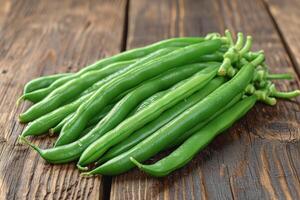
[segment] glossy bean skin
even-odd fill
[[[137,112],[145,108],[155,101],[160,98],[167,93],[169,89],[168,90],[162,91],[157,93],[153,95],[147,99],[145,100],[130,113],[129,116],[131,116]],[[222,58],[222,54],[218,53],[214,53],[216,54],[205,55],[201,56],[201,62],[222,62],[223,56]]]
[[[24,130],[21,135],[22,137],[33,136],[38,136],[46,133],[49,129],[54,127],[70,114],[74,113],[79,106],[85,101],[87,100],[90,95],[88,94],[84,96],[83,96],[71,103],[57,109],[45,115],[44,115],[37,119],[29,123]]]
[[[97,164],[107,161],[130,149],[146,138],[167,123],[183,112],[187,109],[203,99],[226,81],[226,78],[221,77],[211,80],[206,86],[189,97],[183,100],[171,108],[162,113],[158,118],[154,120],[135,132],[127,138],[111,148],[101,157]]]
[[[81,131],[85,129],[87,123],[95,113],[96,113],[108,104],[110,100],[123,91],[133,87],[146,80],[154,77],[158,75],[167,70],[186,64],[194,63],[199,60],[201,55],[210,54],[216,51],[220,48],[222,44],[220,39],[206,41],[198,44],[188,46],[174,51],[168,54],[132,69],[112,80],[97,90],[89,100],[80,106],[76,112],[75,116],[64,126],[61,133],[70,137],[73,135],[78,135]]]
[[[157,93],[146,99],[139,104],[135,109],[130,112],[127,117],[129,117],[136,113],[137,112],[147,107],[152,102],[158,99],[164,95],[169,89]],[[101,116],[101,119],[98,119],[98,117],[94,117],[88,124],[88,128],[87,128],[82,132],[80,137],[81,137],[86,134],[93,129],[96,125],[102,118]]]
[[[170,122],[128,151],[108,161],[91,171],[86,173],[86,175],[98,174],[109,175],[115,175],[126,172],[135,166],[130,160],[130,156],[141,162],[146,160],[155,155],[163,149],[167,148],[176,138],[193,127],[198,123],[208,118],[226,105],[237,95],[243,91],[250,82],[252,80],[255,66],[250,63],[242,67],[242,68],[233,78],[218,88],[204,99],[185,111]]]
[[[54,127],[50,129],[49,130],[50,133],[53,134],[58,133],[62,130],[61,129],[65,123],[71,119],[74,115],[74,113],[72,113],[70,114],[61,121]]]
[[[77,97],[85,90],[100,80],[122,69],[123,69],[136,62],[136,60],[117,62],[113,64],[107,66],[99,70],[95,71],[91,71],[86,73],[79,77],[75,78],[67,83],[59,87],[54,90],[45,98],[31,107],[25,112],[21,114],[19,118],[21,122],[27,122],[36,119],[41,116],[54,110],[62,105],[64,105],[68,100],[73,99]]]
[[[107,106],[102,110],[102,111],[95,116],[94,117],[91,121],[88,122],[88,126],[90,126],[94,125],[99,122],[102,118],[104,118],[113,107],[114,105],[112,104]],[[74,113],[72,113],[65,118],[57,125],[54,128],[50,129],[50,132],[53,133],[58,133],[62,130],[61,129],[65,123],[71,119],[74,115]]]
[[[132,111],[131,115],[133,115],[138,112],[149,106],[150,104],[164,96],[170,89],[163,91],[161,91],[153,95],[145,100],[140,104]]]
[[[174,142],[167,146],[169,147],[165,148],[167,149],[171,148],[176,147],[182,144],[185,140],[198,131],[204,126],[211,121],[221,114],[226,110],[230,108],[237,103],[237,102],[241,100],[243,95],[244,95],[244,92],[239,94],[235,97],[224,107],[215,113],[210,117],[202,122],[199,123],[194,127],[188,131],[184,133],[177,138],[176,138]],[[163,150],[165,150],[164,148]]]
[[[118,124],[128,116],[128,115],[137,105],[148,97],[154,94],[159,91],[164,90],[172,86],[178,82],[189,77],[190,76],[206,67],[210,67],[213,68],[220,65],[220,63],[195,63],[197,64],[192,64],[184,66],[167,71],[163,73],[159,76],[155,78],[142,83],[142,84],[127,95],[114,107],[112,113],[109,113],[110,116],[105,118],[108,124],[110,120],[114,122],[113,124]],[[56,146],[64,145],[77,140],[80,134],[77,135],[73,132],[71,135],[61,134],[54,145]],[[92,131],[96,133],[99,132],[109,131],[109,129],[104,129],[102,126]],[[110,126],[112,125],[106,125],[112,129],[116,125]],[[116,120],[111,120],[112,118],[116,118]]]
[[[21,135],[22,137],[33,136],[39,136],[44,134],[48,132],[47,131],[56,126],[63,121],[70,115],[74,114],[74,113],[80,105],[88,99],[92,94],[88,94],[84,95],[83,96],[70,103],[55,110],[29,123],[22,133]],[[97,115],[89,122],[88,123],[89,126],[96,120],[100,117],[107,114],[108,110],[112,108],[112,105],[108,105]],[[128,93],[130,92],[130,90],[121,94],[116,98],[112,100],[113,104],[117,102],[121,99]],[[50,133],[55,133],[55,131],[50,131]],[[59,126],[57,130],[60,130]]]
[[[151,104],[143,110],[128,118],[121,123],[115,128],[104,135],[92,143],[85,151],[81,156],[90,159],[95,157],[99,158],[111,147],[117,144],[122,141],[128,137],[133,133],[148,123],[159,117],[164,111],[170,108],[175,105],[182,100],[186,98],[202,88],[216,75],[216,68],[209,67],[197,73],[187,80],[184,80],[182,84],[172,90],[161,98]]]
[[[217,72],[218,67],[215,67],[212,72],[204,71],[204,70],[213,68],[207,68],[196,74],[183,84],[177,87],[158,101],[155,101],[156,105],[152,104],[150,106],[139,112],[135,115],[126,119],[114,129],[106,133],[103,137],[109,133],[113,134],[115,132],[119,130],[126,132],[131,130],[131,129],[135,130],[141,127],[148,121],[150,121],[160,115],[164,110],[159,109],[157,112],[157,106],[165,107],[166,106],[172,107],[175,104],[186,97],[199,90],[211,80]],[[48,149],[42,149],[32,144],[24,137],[20,136],[20,140],[28,144],[34,149],[47,161],[51,163],[66,163],[72,161],[77,160],[85,149],[100,137],[103,133],[99,132],[95,133],[91,131],[90,132],[74,142],[69,144]],[[130,127],[127,125],[135,125],[135,127]],[[145,120],[145,114],[147,114],[147,118]],[[99,122],[97,126],[102,126]],[[101,120],[101,122],[104,123],[104,120]],[[168,110],[168,107],[164,108]],[[111,121],[109,124],[111,125]],[[138,124],[135,122],[139,122]],[[123,138],[116,138],[119,139]]]
[[[165,176],[177,169],[182,167],[188,163],[198,152],[204,148],[218,135],[230,127],[239,119],[243,116],[255,105],[257,98],[253,95],[242,100],[228,109],[223,113],[218,116],[194,134],[189,138],[181,145],[169,155],[153,164],[149,165],[144,165],[140,163],[133,158],[131,158],[134,164],[138,166],[141,170],[153,176],[160,177]]]
[[[72,74],[70,73],[60,73],[62,74],[57,74],[45,76],[40,77],[32,80],[27,83],[24,87],[23,95],[24,94],[29,93],[39,89],[45,88],[49,86],[54,82],[59,79],[64,77],[69,76]]]
[[[204,41],[204,38],[196,37],[188,37],[184,38],[174,38],[165,40],[149,45],[145,47],[133,49],[119,54],[114,55],[114,56],[102,59],[93,64],[86,67],[81,70],[75,74],[59,79],[52,83],[49,87],[37,90],[27,94],[22,98],[30,101],[35,102],[41,101],[43,99],[54,90],[58,87],[73,79],[78,77],[90,71],[98,70],[108,65],[112,64],[116,62],[125,61],[131,60],[143,57],[163,48],[174,47],[182,47],[202,42]]]
[[[28,125],[23,132],[22,135],[24,137],[31,135],[40,135],[44,133],[50,129],[54,127],[66,117],[70,114],[75,112],[79,106],[89,99],[97,89],[101,87],[111,80],[117,77],[121,74],[125,72],[135,66],[128,66],[129,69],[124,69],[113,74],[96,83],[84,92],[81,97],[76,100],[53,111],[45,115],[44,115],[28,124]],[[134,64],[138,65],[144,62],[148,62],[159,57],[171,52],[175,48],[169,48],[167,49],[162,49],[147,56],[139,60]],[[128,93],[126,91],[118,97],[123,97]]]
[[[211,68],[215,68],[221,65],[218,63],[198,63],[196,64],[192,64],[173,69],[164,73],[160,76],[158,76],[162,78],[157,78],[152,81],[151,80],[143,84],[133,92],[135,92],[134,98],[128,99],[126,105],[129,108],[127,114],[135,108],[141,101],[155,93],[159,91],[164,90],[174,85],[174,84],[191,76],[198,71],[203,72],[199,70],[206,68],[204,67]],[[92,146],[93,147],[87,149],[81,156],[78,163],[78,166],[85,166],[98,160],[99,158],[98,153],[99,149]],[[102,128],[98,129],[93,131],[99,132]],[[140,111],[141,112],[146,109],[148,108],[146,107]],[[179,83],[180,86],[183,83]],[[214,69],[209,69],[212,71]],[[125,118],[123,116],[123,121]],[[120,119],[119,123],[122,121]]]

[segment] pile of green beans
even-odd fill
[[[209,144],[216,136],[224,131],[243,116],[259,101],[272,105],[276,104],[277,98],[290,99],[300,95],[300,90],[286,92],[278,91],[272,81],[293,78],[288,74],[270,74],[263,51],[251,51],[253,40],[251,36],[244,37],[244,33],[237,33],[236,42],[229,31],[225,31],[224,36],[217,33],[211,33],[203,37],[191,37],[167,39],[147,46],[127,51],[101,60],[84,68],[76,73],[68,73],[45,76],[30,81],[25,85],[22,96],[17,101],[26,100],[30,101],[34,104],[19,116],[20,122],[29,123],[19,137],[20,142],[28,145],[49,163],[58,164],[76,162],[79,170],[86,171],[81,175],[88,176],[97,174],[108,175],[115,175],[123,173],[135,167],[153,176],[165,176],[187,164],[195,155]],[[56,135],[57,139],[54,145],[47,149],[42,149],[31,142],[29,137],[47,134]],[[151,164],[141,164],[166,149],[173,150],[171,154]]]

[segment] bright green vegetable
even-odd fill
[[[181,38],[174,38],[165,40],[146,46],[147,47],[138,48],[123,52],[114,56],[102,59],[93,64],[86,67],[81,70],[75,74],[59,79],[52,83],[48,88],[44,88],[27,94],[22,98],[33,102],[37,102],[43,99],[55,89],[71,80],[80,76],[90,71],[98,70],[108,65],[112,64],[116,62],[125,61],[131,60],[143,57],[148,55],[163,48],[174,47],[183,47],[194,44],[199,43],[204,41],[206,39],[199,37],[185,37]]]
[[[66,117],[70,114],[75,112],[81,104],[82,104],[86,101],[93,95],[94,91],[101,87],[111,80],[117,77],[121,74],[127,71],[126,70],[126,69],[122,70],[115,73],[94,84],[88,92],[84,94],[78,99],[51,112],[45,115],[44,115],[30,123],[23,132],[22,135],[23,137],[31,135],[40,135],[44,133],[49,130],[49,129],[54,127]],[[141,63],[150,61],[153,59],[157,58],[170,52],[174,49],[173,48],[169,48],[167,49],[162,49],[147,56],[141,59],[134,64],[138,65]],[[30,116],[26,116],[24,117],[28,119],[26,120],[37,116],[28,115]],[[126,96],[126,91],[122,93]],[[135,66],[129,66],[129,68],[130,68]],[[122,94],[121,95],[118,96],[122,96]],[[97,113],[94,114],[97,115]]]
[[[206,86],[189,97],[183,100],[174,106],[162,113],[158,118],[147,124],[143,127],[135,132],[127,138],[111,148],[103,155],[97,163],[101,163],[110,159],[128,150],[142,141],[154,132],[183,112],[190,107],[194,105],[203,99],[221,85],[225,82],[225,78],[218,77],[214,79],[208,83]]]
[[[113,107],[114,105],[112,104],[107,106],[100,112],[100,113],[95,116],[94,117],[92,120],[88,122],[88,126],[90,126],[94,125],[99,122],[102,118],[104,118]],[[65,118],[58,124],[53,128],[51,129],[50,130],[51,133],[58,133],[62,130],[61,129],[65,123],[71,119],[74,115],[74,113],[73,113],[69,115]]]
[[[67,83],[59,87],[54,90],[45,98],[31,107],[25,112],[21,114],[19,118],[21,122],[26,122],[31,121],[45,114],[50,112],[63,105],[69,100],[77,97],[85,90],[100,80],[122,69],[126,68],[130,65],[136,62],[136,60],[117,62],[113,64],[107,66],[99,70],[87,72],[81,76],[74,78]]]
[[[254,106],[257,99],[254,95],[250,97],[247,97],[218,116],[197,132],[188,139],[174,151],[171,154],[155,163],[150,165],[144,165],[140,163],[132,157],[130,158],[132,162],[142,170],[151,175],[159,177],[168,175],[168,174],[177,169],[180,168],[186,164],[201,150],[205,147],[219,134],[230,127],[240,118],[244,115]]]
[[[155,118],[162,112],[175,104],[186,97],[190,95],[201,88],[215,76],[218,67],[213,68],[211,67],[203,70],[192,77],[182,85],[177,87],[169,93],[162,98],[157,101],[135,115],[128,118],[118,125],[119,129],[117,127],[111,131],[113,134],[113,130],[118,130],[123,131],[128,134],[127,131],[131,132],[138,128],[142,126],[149,121]],[[65,145],[43,150],[30,143],[26,138],[20,136],[20,140],[25,142],[38,152],[44,159],[51,163],[64,163],[78,159],[84,150],[92,143],[100,137],[105,133],[106,133],[103,137],[109,133],[104,129],[109,129],[113,125],[112,121],[106,124],[104,118],[95,128],[103,126],[104,123],[109,126],[105,128],[99,129],[102,131],[96,133],[91,131],[87,134],[78,140],[72,143]],[[156,103],[155,107],[153,105]],[[212,70],[212,72],[208,71]]]
[[[165,72],[159,76],[142,83],[142,85],[135,89],[123,98],[112,110],[109,114],[112,118],[119,118],[118,124],[142,101],[153,94],[159,91],[164,90],[170,87],[180,81],[187,78],[193,74],[205,68],[205,67],[214,68],[220,65],[220,63],[195,63],[197,64],[192,64],[173,69]],[[72,142],[78,139],[80,133],[76,135],[73,131],[72,135],[60,134],[55,146],[58,146]],[[116,120],[112,120],[108,117],[104,117],[108,124],[110,120],[115,122],[116,124]],[[104,130],[103,126],[98,128],[99,129]],[[99,132],[100,130],[95,129],[94,132]],[[115,126],[106,125],[113,128]]]
[[[182,84],[159,99],[141,111],[130,117],[125,120],[112,130],[108,132],[103,136],[94,142],[87,148],[83,154],[80,162],[87,160],[96,160],[100,157],[111,147],[117,144],[128,137],[133,133],[142,127],[146,124],[152,121],[162,114],[161,113],[175,105],[182,100],[188,97],[195,92],[203,87],[216,75],[217,69],[210,67],[196,74],[187,81]]]
[[[130,156],[141,162],[145,161],[170,145],[179,136],[193,127],[198,123],[206,119],[227,105],[235,96],[244,91],[247,85],[249,84],[253,77],[255,66],[251,63],[244,65],[241,69],[232,79],[224,84],[209,95],[204,99],[187,110],[147,138],[126,152],[110,160],[89,172],[85,173],[85,175],[99,174],[108,175],[116,175],[125,172],[134,167],[134,165],[130,160]],[[101,139],[110,134],[108,133],[88,147],[91,148],[97,141],[103,150],[99,151],[100,156],[105,149],[107,143],[111,144],[114,138],[111,137],[110,140],[106,140],[109,138]],[[254,63],[258,63],[260,59],[259,57]],[[118,127],[123,128],[120,124]],[[140,113],[136,113],[135,117]],[[113,129],[117,130],[118,128]]]
[[[116,78],[110,81],[96,91],[95,94],[84,103],[78,108],[74,117],[62,128],[61,134],[66,136],[62,138],[71,138],[71,142],[73,135],[77,138],[81,131],[85,129],[87,123],[91,118],[108,104],[110,100],[114,98],[118,94],[123,92],[123,91],[131,88],[146,80],[156,76],[167,70],[186,64],[198,62],[201,58],[200,55],[210,54],[216,51],[220,48],[222,43],[219,39],[206,41],[198,44],[188,46],[174,51],[168,54],[154,60],[131,69],[125,73],[120,75]],[[64,144],[67,142],[63,141],[61,142],[59,137],[56,144]]]
[[[193,64],[185,66],[171,70],[172,73],[169,73],[169,76],[163,76],[162,78],[152,81],[147,82],[149,83],[144,83],[140,88],[142,89],[148,87],[152,94],[157,92],[158,89],[162,90],[167,88],[171,86],[175,83],[188,77],[195,73],[197,71],[205,67],[209,68],[199,72],[204,74],[209,73],[214,73],[215,69],[220,66],[220,63],[200,63],[198,64]],[[99,148],[102,144],[102,142],[93,144],[85,150],[79,159],[78,166],[84,166],[90,163],[97,161],[99,158],[98,154],[101,150]],[[132,111],[138,104],[142,100],[137,101],[133,101],[134,99],[127,102],[126,104],[128,108],[129,106]],[[145,97],[147,90],[143,89],[145,90],[140,90],[141,92],[135,96],[136,99]],[[142,123],[146,124],[148,122],[142,122],[143,118],[142,116],[137,123],[136,121],[135,124]],[[161,101],[163,97],[162,97],[152,104]],[[140,111],[141,113],[148,108],[151,104],[147,107]],[[179,83],[179,85],[183,85],[186,83]],[[99,132],[102,127],[99,127]],[[103,145],[107,144],[104,141]],[[98,131],[95,128],[96,133]],[[130,133],[128,131],[126,134]],[[100,138],[99,140],[103,141]],[[105,137],[106,135],[102,136]],[[156,89],[156,91],[153,90]],[[132,103],[135,102],[135,104]],[[151,95],[146,95],[149,96]],[[134,119],[134,114],[133,117]],[[112,133],[107,133],[110,134]]]
[[[60,73],[62,74],[57,74],[45,76],[40,77],[32,80],[27,83],[24,87],[24,94],[32,92],[39,89],[45,88],[49,86],[55,81],[61,78],[66,77],[71,75],[71,73]]]

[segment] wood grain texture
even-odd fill
[[[275,24],[278,30],[287,49],[294,64],[300,78],[300,41],[299,37],[300,31],[300,20],[299,22],[300,16],[300,1],[296,0],[288,0],[284,1],[276,0],[264,0],[266,7],[270,13]]]
[[[150,177],[140,172],[136,169],[112,179],[110,199],[244,199],[300,199],[299,191],[300,185],[299,178],[300,162],[299,158],[300,152],[300,103],[299,98],[294,102],[281,101],[274,107],[259,104],[249,113],[225,134],[220,136],[185,167],[166,177],[159,179]],[[265,49],[267,60],[272,72],[289,72],[295,74],[290,58],[270,17],[263,2],[258,0],[250,1],[235,0],[199,1],[185,0],[171,1],[146,1],[130,0],[130,6],[128,43],[129,47],[141,46],[145,42],[150,42],[170,36],[199,35],[214,31],[223,32],[226,27],[235,32],[241,31],[254,36],[254,49]],[[289,82],[282,81],[278,86],[281,90],[288,90],[299,88],[299,79]]]
[[[33,151],[17,143],[17,137],[25,127],[16,121],[18,114],[28,108],[28,103],[16,107],[15,102],[21,93],[24,84],[31,79],[40,75],[60,72],[75,71],[101,57],[112,55],[123,49],[125,45],[127,49],[141,46],[166,38],[180,36],[196,36],[215,31],[223,32],[226,27],[233,31],[242,31],[254,36],[254,49],[265,49],[267,61],[273,72],[289,72],[295,74],[294,68],[299,68],[299,48],[297,36],[300,30],[298,25],[299,3],[295,0],[282,1],[276,0],[255,0],[251,1],[235,0],[204,0],[200,1],[188,0],[166,0],[162,1],[130,0],[128,24],[125,24],[126,0],[91,0],[87,1],[77,0],[52,0],[42,1],[34,0],[26,1],[0,0],[0,112],[0,199],[99,199],[110,196],[110,199],[300,199],[300,102],[299,98],[293,102],[281,101],[274,107],[259,104],[249,113],[225,134],[220,136],[185,167],[165,178],[158,179],[149,177],[135,169],[128,173],[113,178],[111,187],[103,188],[103,182],[110,184],[110,179],[106,177],[81,178],[78,171],[73,164],[54,166],[46,163]],[[289,90],[299,88],[299,79],[291,82],[281,82],[277,86],[282,90]],[[44,148],[51,146],[53,141],[42,137],[32,141]],[[150,160],[151,163],[170,152],[166,152]],[[121,37],[128,35],[125,41]]]
[[[119,52],[122,42],[125,5],[124,1],[97,0],[84,1],[72,0],[54,0],[40,1],[36,0],[24,1],[1,1],[0,18],[0,91],[1,95],[0,100],[1,113],[0,118],[0,193],[1,199],[89,199],[93,198],[98,199],[102,198],[103,184],[101,177],[91,179],[81,178],[74,164],[54,166],[46,163],[38,154],[26,146],[18,144],[17,138],[25,126],[18,124],[17,118],[18,114],[28,108],[29,104],[23,104],[17,108],[15,102],[22,92],[23,85],[33,78],[46,74],[70,71],[76,71],[80,68],[99,59]],[[51,146],[53,141],[46,138],[34,139],[35,143],[44,148]]]

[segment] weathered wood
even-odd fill
[[[281,1],[279,0],[264,0],[266,6],[272,17],[273,21],[281,34],[282,40],[285,44],[288,51],[298,73],[298,76],[300,76],[300,42],[299,38],[300,30],[299,25],[300,11],[299,13],[300,7],[300,2],[296,0]]]
[[[300,163],[299,159],[300,151],[299,98],[293,102],[281,101],[274,107],[259,104],[232,128],[227,133],[220,136],[191,162],[185,167],[162,179],[151,178],[135,169],[128,173],[112,178],[111,199],[251,199],[300,199],[299,190],[300,186],[299,177]],[[214,31],[224,31],[225,27],[233,31],[241,31],[254,36],[254,49],[265,49],[267,61],[271,68],[272,72],[290,72],[295,74],[290,60],[263,2],[258,0],[254,1],[222,1],[194,1],[190,0],[168,1],[145,1],[131,0],[130,5],[130,12],[128,46],[139,46],[146,42],[164,38],[169,36],[200,35]],[[299,80],[288,82],[284,81],[277,85],[281,90],[290,90],[299,87]]]
[[[81,178],[74,164],[66,165],[49,165],[35,152],[23,145],[18,144],[17,138],[25,126],[18,124],[17,118],[18,114],[28,108],[29,104],[23,104],[17,108],[15,102],[22,92],[24,84],[31,79],[44,74],[50,74],[58,72],[75,71],[84,66],[102,57],[111,55],[119,52],[122,43],[125,2],[120,0],[82,1],[61,0],[33,1],[7,1],[0,6],[0,32],[1,36],[0,45],[0,91],[1,95],[0,100],[1,113],[0,118],[0,193],[1,199],[81,199],[102,198],[103,184],[101,177],[91,179]],[[51,146],[52,142],[47,139],[34,139],[35,143],[44,148]]]

